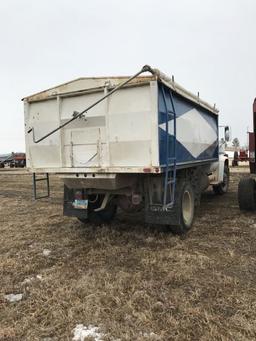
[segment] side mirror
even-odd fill
[[[230,141],[230,127],[229,126],[225,126],[224,133],[225,140],[226,142]]]

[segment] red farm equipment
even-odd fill
[[[5,155],[0,156],[0,168],[8,167],[9,166],[11,168],[22,168],[26,166],[26,154],[24,153],[16,153],[12,152],[12,153]]]
[[[249,176],[251,177],[245,177],[240,180],[238,187],[238,200],[240,209],[243,210],[253,211],[256,210],[256,184],[255,177]],[[255,151],[256,141],[256,97],[253,104],[253,132],[249,132],[249,156],[250,174],[256,174]]]
[[[11,164],[10,162],[10,167],[21,168],[25,167],[26,165],[26,154],[24,153],[12,153],[13,158],[12,159]]]

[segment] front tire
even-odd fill
[[[223,180],[224,181],[217,185],[213,185],[213,189],[214,193],[218,195],[222,195],[228,192],[229,184],[229,170],[228,166],[225,166],[224,169]]]
[[[239,183],[238,188],[238,201],[240,210],[253,211],[255,211],[256,207],[256,184],[254,179],[247,177],[249,178],[242,178]]]

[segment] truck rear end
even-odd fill
[[[77,217],[82,222],[90,221],[99,223],[111,221],[118,207],[128,212],[145,211],[145,221],[152,223],[166,224],[177,227],[178,232],[183,232],[192,226],[195,204],[199,202],[201,193],[211,183],[217,188],[225,182],[219,175],[218,111],[165,76],[157,70],[145,66],[139,74],[145,71],[151,72],[151,76],[135,77],[82,78],[25,98],[25,109],[27,165],[34,174],[36,184],[36,173],[58,173],[64,180],[64,214]]]

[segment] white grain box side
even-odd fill
[[[159,166],[158,127],[157,90],[157,82],[153,81],[146,85],[126,88],[120,90],[101,103],[90,110],[82,118],[77,120],[38,144],[33,143],[32,134],[26,134],[26,142],[29,167],[34,171],[45,171],[58,173],[91,172],[143,172],[143,168],[153,168]],[[88,94],[62,96],[48,100],[34,102],[25,104],[25,114],[26,128],[34,127],[35,137],[39,138],[66,121],[71,118],[74,111],[79,112],[103,96],[103,91]]]

